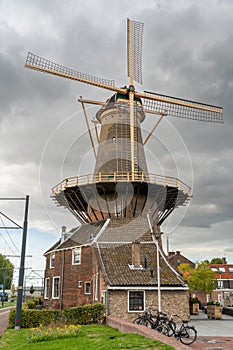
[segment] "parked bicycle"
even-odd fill
[[[188,325],[189,320],[182,320],[182,323],[178,331],[176,325],[176,324],[173,319],[176,315],[177,318],[179,316],[175,314],[172,314],[168,321],[164,322],[164,323],[159,325],[156,329],[164,334],[169,337],[173,335],[178,339],[184,344],[187,345],[191,345],[197,338],[197,333],[196,329],[192,326]]]
[[[157,314],[153,315],[152,313],[152,309],[150,308],[148,309],[147,309],[140,315],[134,320],[134,323],[146,326],[153,329],[156,329],[160,323],[161,322],[163,322],[163,319],[167,319],[166,314],[163,313],[158,311]]]

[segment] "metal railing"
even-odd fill
[[[65,179],[52,188],[52,196],[55,196],[63,191],[68,188],[85,185],[97,183],[126,182],[143,182],[153,184],[161,185],[165,187],[168,186],[172,187],[177,188],[189,196],[191,196],[191,188],[178,179],[178,178],[153,174],[146,174],[142,172],[138,173],[133,173],[129,172],[125,173],[119,173],[115,172],[111,174],[107,174],[99,172],[100,173],[77,176],[71,177]]]

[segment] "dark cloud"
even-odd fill
[[[67,224],[70,228],[77,223],[68,211],[55,207],[50,198],[50,189],[65,177],[92,172],[93,158],[80,105],[75,100],[80,96],[105,101],[111,93],[82,84],[24,69],[27,50],[51,60],[82,72],[105,78],[115,79],[117,85],[127,84],[126,47],[126,17],[144,22],[143,66],[144,86],[137,85],[138,90],[148,90],[224,106],[225,125],[218,125],[169,117],[160,125],[147,145],[149,171],[177,177],[193,187],[193,196],[189,208],[176,210],[163,226],[163,230],[171,235],[171,249],[181,250],[191,258],[198,260],[223,254],[224,248],[231,258],[232,244],[230,228],[232,224],[232,170],[233,86],[232,51],[233,37],[232,20],[233,2],[208,0],[204,1],[184,0],[172,3],[166,0],[131,3],[127,1],[68,1],[62,2],[41,0],[33,3],[1,0],[0,5],[0,90],[1,106],[0,115],[1,173],[2,195],[7,196],[30,193],[32,197],[30,216],[31,226],[39,230],[52,232],[55,240],[59,235],[60,225]],[[149,116],[143,125],[146,136],[156,121],[154,116]],[[90,120],[97,109],[88,109]]]

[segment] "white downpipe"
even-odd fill
[[[155,233],[154,235],[152,224],[151,226],[150,216],[151,215],[147,214],[148,221],[150,229],[152,236],[153,242],[155,243],[157,252],[157,278],[158,292],[157,290],[158,298],[158,311],[160,312],[162,311],[161,304],[161,293],[160,276],[160,271],[159,254],[159,248],[158,239],[160,236],[160,232],[158,238],[156,238]]]

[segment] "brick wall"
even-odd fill
[[[161,297],[162,311],[168,315],[173,314],[178,314],[181,319],[190,319],[189,308],[189,295],[188,291],[180,291],[170,290],[168,291],[161,291]],[[127,290],[114,290],[108,291],[108,298],[109,314],[129,321],[133,321],[141,312],[128,312],[128,294]],[[150,290],[145,292],[145,308],[151,307],[158,311],[158,306],[157,291]]]
[[[106,324],[110,326],[111,327],[115,328],[122,332],[129,333],[135,333],[154,340],[158,340],[173,347],[175,349],[180,350],[184,350],[190,348],[189,346],[184,345],[179,341],[173,337],[169,338],[162,334],[144,326],[131,323],[116,317],[111,316],[107,316],[106,319]]]
[[[104,288],[104,284],[102,276],[99,272],[97,261],[93,265],[93,248],[89,246],[85,247],[82,247],[81,254],[81,264],[77,265],[72,265],[72,249],[69,249],[55,252],[55,259],[54,268],[50,268],[50,256],[48,255],[46,259],[46,267],[45,278],[50,278],[49,298],[44,300],[44,302],[47,307],[58,308],[63,308],[92,303],[96,301],[100,301],[101,293],[100,286],[98,289],[97,296],[97,300],[94,299],[95,290],[94,275],[99,273],[96,278],[98,279],[98,285],[101,284],[101,288]],[[60,277],[60,297],[62,294],[62,303],[60,299],[52,299],[52,289],[53,277],[58,276]],[[91,282],[91,287],[90,294],[85,294],[85,282]],[[78,282],[81,280],[82,284],[79,288]]]

